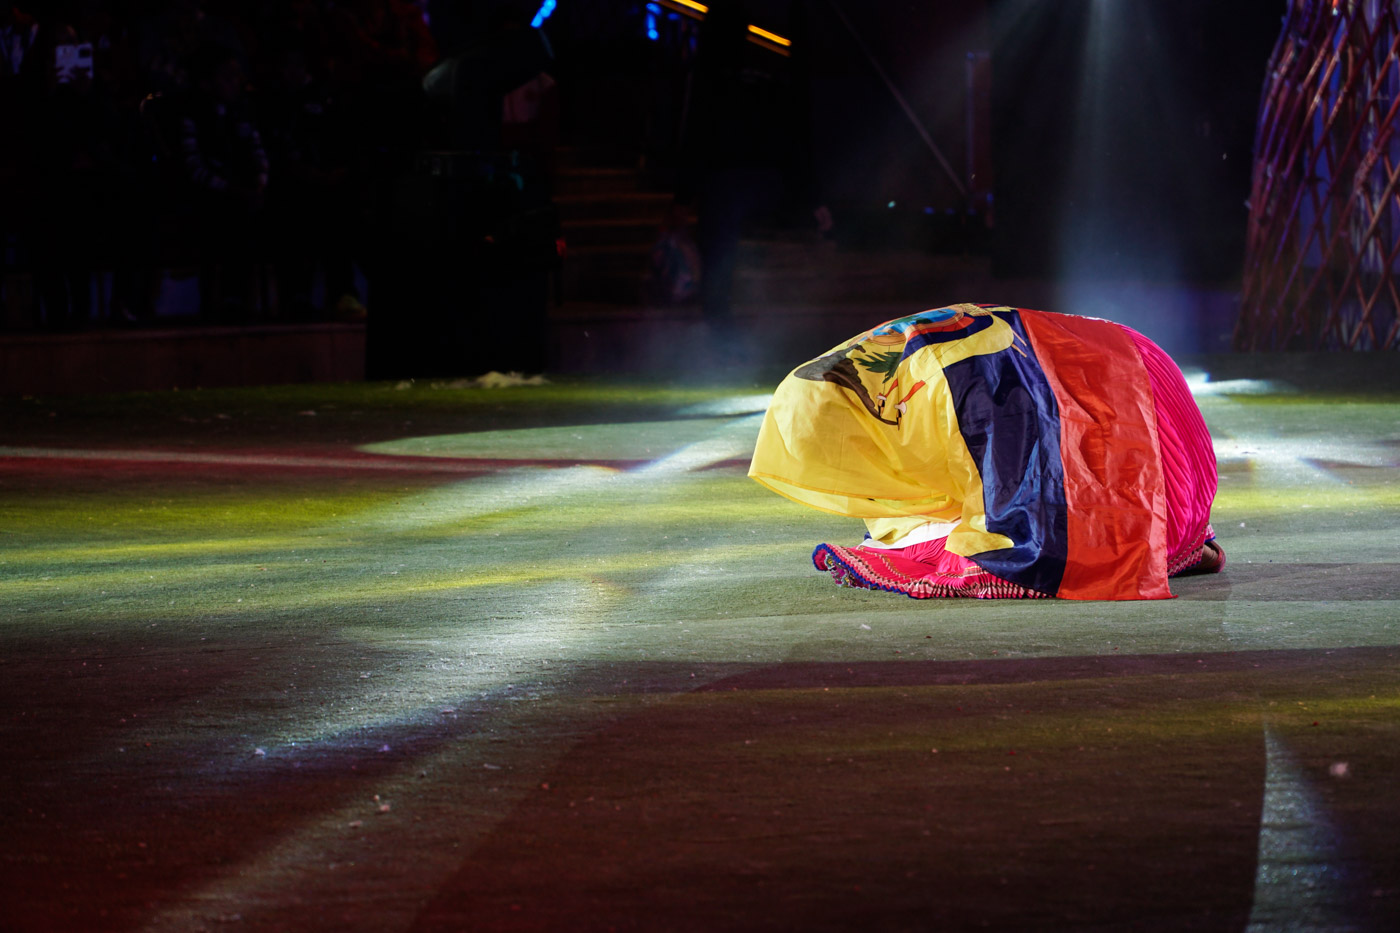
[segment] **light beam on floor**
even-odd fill
[[[1348,917],[1345,877],[1337,831],[1328,822],[1324,807],[1284,743],[1266,725],[1265,738],[1267,761],[1254,899],[1247,933],[1347,933],[1364,928]]]

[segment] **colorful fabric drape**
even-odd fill
[[[772,490],[809,506],[899,529],[926,521],[954,524],[944,543],[947,553],[968,558],[992,576],[1036,593],[1076,599],[1167,598],[1169,565],[1179,563],[1183,547],[1200,549],[1215,491],[1215,465],[1204,423],[1175,365],[1146,339],[1113,322],[1034,311],[962,304],[887,322],[795,370],[778,388],[761,431],[749,475]]]

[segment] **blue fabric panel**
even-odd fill
[[[1068,548],[1067,529],[1068,512],[1060,450],[1059,411],[1053,391],[1028,340],[1018,313],[1001,311],[996,315],[1012,327],[1018,338],[1014,347],[997,353],[970,357],[945,368],[963,438],[982,475],[987,530],[1009,537],[1016,546],[970,556],[976,563],[1005,580],[1052,595],[1056,593],[1064,574]]]

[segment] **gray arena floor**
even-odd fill
[[[808,561],[813,544],[859,536],[851,522],[801,509],[748,481],[744,469],[771,380],[704,386],[578,381],[492,391],[431,382],[0,401],[0,786],[4,786],[0,924],[5,930],[1084,930],[1395,930],[1400,918],[1400,382],[1388,357],[1198,357],[1186,366],[1216,440],[1222,481],[1213,521],[1230,560],[1223,575],[1174,580],[1175,600],[1121,603],[924,601],[836,587]]]

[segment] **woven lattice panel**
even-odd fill
[[[1238,349],[1400,349],[1400,283],[1396,282],[1400,254],[1400,140],[1397,136],[1397,110],[1400,106],[1400,40],[1396,0],[1293,0],[1270,63],[1256,138],[1241,314],[1234,337]]]

